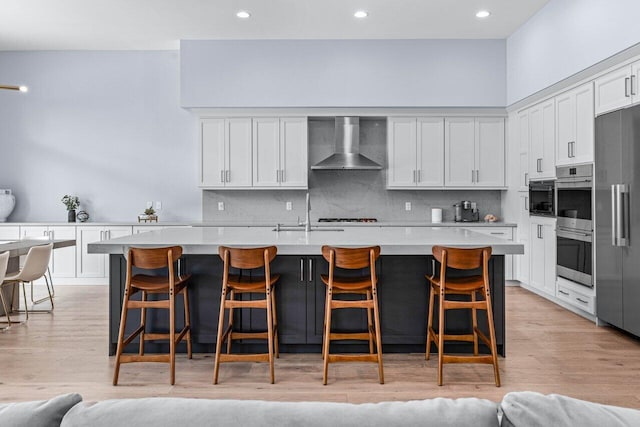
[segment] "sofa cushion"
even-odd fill
[[[54,397],[49,400],[21,402],[16,403],[0,404],[0,426],[54,427],[60,426],[62,420],[67,411],[82,400],[81,395],[74,393]]]
[[[572,426],[591,427],[640,426],[640,411],[632,409],[599,404],[576,399],[555,394],[545,395],[533,392],[513,392],[505,395],[501,403],[502,421],[501,426],[505,427],[520,426],[532,427],[537,426]]]
[[[63,420],[62,426],[67,427],[83,426],[106,427],[151,425],[155,427],[194,426],[212,425],[221,426],[303,426],[307,427],[326,426],[343,426],[366,427],[395,425],[412,426],[466,426],[470,425],[498,427],[497,404],[488,400],[472,398],[450,399],[439,398],[421,401],[371,403],[360,404],[314,402],[276,402],[241,400],[216,400],[173,398],[143,398],[100,401],[92,404],[84,402],[71,410]]]

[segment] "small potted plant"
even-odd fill
[[[153,207],[149,207],[144,210],[144,215],[139,215],[138,218],[138,222],[145,221],[143,222],[152,221],[156,221],[156,223],[158,218],[156,214],[155,216],[155,211]]]
[[[76,210],[79,206],[79,199],[77,196],[66,195],[65,194],[61,200],[66,207],[68,212],[68,222],[76,222]]]

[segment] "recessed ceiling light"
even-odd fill
[[[246,19],[250,17],[251,16],[249,12],[243,10],[236,12],[236,16],[239,18]]]
[[[354,12],[354,17],[359,18],[364,18],[368,16],[368,12],[361,10]]]
[[[485,10],[481,10],[476,13],[476,17],[479,18],[486,18],[490,16],[491,14],[490,12]]]
[[[22,92],[28,92],[28,87],[26,86],[19,86],[19,91]]]

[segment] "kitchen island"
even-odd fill
[[[381,245],[381,255],[378,265],[382,339],[384,351],[407,352],[424,351],[428,295],[425,274],[430,274],[435,266],[431,251],[433,245],[464,247],[492,246],[494,252],[489,265],[498,350],[505,355],[504,322],[504,254],[523,254],[524,245],[456,227],[342,227],[334,225],[325,227],[313,227],[309,233],[298,227],[281,227],[280,232],[273,227],[176,227],[88,244],[89,253],[110,254],[109,353],[115,352],[126,270],[125,256],[128,247],[152,247],[178,245],[183,247],[184,253],[179,265],[180,271],[192,274],[190,293],[192,333],[195,352],[210,352],[214,350],[222,276],[222,262],[217,254],[219,245],[250,247],[274,245],[279,248],[271,270],[282,275],[277,287],[278,321],[281,349],[285,352],[319,352],[321,348],[325,290],[319,275],[327,272],[328,265],[321,255],[321,245],[352,247]],[[355,316],[351,313],[336,313],[334,326],[338,329],[354,330],[366,326],[366,315]],[[253,317],[251,312],[239,314],[235,323],[246,329],[262,329],[266,327],[263,312]],[[456,332],[467,330],[470,314],[452,311],[447,318],[447,327]],[[165,315],[156,313],[147,318],[150,323],[167,324]],[[361,350],[360,344],[344,343],[340,351]],[[239,350],[253,351],[256,344],[242,343]],[[147,351],[157,351],[166,344],[148,344]],[[460,343],[460,351],[470,351],[466,343]],[[132,342],[130,349],[135,350],[136,345]]]

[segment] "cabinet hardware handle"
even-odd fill
[[[300,282],[304,282],[304,258],[300,258]]]
[[[542,163],[543,159],[542,158],[538,158],[540,159],[537,159],[538,164],[537,166],[538,172],[542,172],[543,171],[542,167]]]
[[[561,294],[568,296],[569,294],[569,293],[559,289],[558,292]]]
[[[435,276],[436,270],[436,263],[435,259],[432,258],[431,263],[432,261],[432,275]]]
[[[529,197],[525,196],[525,211],[528,211],[529,209],[529,205],[528,198]]]
[[[571,158],[571,142],[569,142],[571,141],[567,142],[567,157],[570,158]]]
[[[43,231],[43,236],[48,237],[48,231],[44,230],[46,231]]]
[[[630,97],[629,91],[629,87],[630,79],[631,78],[627,77],[625,79],[625,97]]]
[[[286,182],[286,176],[285,171],[283,168],[281,171],[281,182]]]
[[[637,95],[636,90],[634,89],[636,85],[633,83],[635,83],[636,75],[632,73],[630,82],[631,90],[631,95]]]
[[[411,171],[413,172],[413,181],[411,182],[416,183],[416,170]]]
[[[223,183],[225,182],[224,177],[224,170],[221,170],[220,173],[220,182],[224,182]]]
[[[506,233],[502,232],[490,232],[490,234],[495,235],[503,235]]]
[[[479,183],[479,170],[476,170],[476,183]]]
[[[111,239],[111,230],[106,230],[108,231],[105,231],[106,237],[107,235],[107,240]]]
[[[419,168],[417,171],[417,182],[420,183],[421,181],[421,171]]]
[[[472,183],[476,182],[475,181],[475,171],[473,170],[471,170],[472,176]]]
[[[280,171],[276,169],[276,182],[280,182]]]
[[[612,223],[611,232],[612,246],[617,246],[617,210],[616,212],[617,204],[617,193],[616,191],[617,185],[612,183],[611,188],[611,225]]]
[[[528,186],[528,174],[529,176],[528,172],[525,172],[524,175],[524,185],[527,186]]]
[[[310,258],[308,260],[308,281],[311,282],[313,281],[313,271],[312,273],[313,267],[313,260],[314,259]]]
[[[226,182],[228,182],[229,184],[230,180],[230,170],[226,170]]]
[[[47,233],[49,234],[49,238],[50,240],[54,240],[55,238],[54,230],[51,230]]]
[[[586,301],[580,298],[576,297],[576,300],[584,304],[588,304],[588,301]]]

